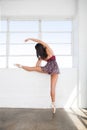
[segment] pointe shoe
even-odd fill
[[[52,111],[54,115],[56,112],[56,108],[54,104],[52,104]]]

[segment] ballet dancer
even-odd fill
[[[60,73],[58,65],[56,61],[56,58],[53,51],[49,46],[49,45],[41,40],[34,38],[28,38],[24,41],[27,42],[32,41],[36,43],[35,46],[37,57],[38,59],[35,67],[24,66],[24,65],[19,64],[15,64],[16,66],[25,70],[30,71],[35,71],[43,73],[50,74],[51,78],[50,94],[52,103],[51,107],[52,105],[52,112],[54,113],[56,112],[55,99],[55,93],[56,85],[58,78],[58,77]],[[47,62],[45,66],[41,66],[41,61],[43,60]]]

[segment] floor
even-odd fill
[[[87,109],[68,109],[58,108],[55,115],[53,115],[51,109],[37,109],[19,108],[0,108],[0,130],[87,130]]]

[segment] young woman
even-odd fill
[[[56,112],[55,101],[55,90],[58,77],[59,73],[60,73],[59,70],[58,64],[57,64],[55,55],[54,54],[52,49],[44,42],[38,39],[33,38],[29,38],[24,41],[26,42],[31,40],[37,43],[35,46],[37,57],[38,59],[35,67],[24,66],[19,64],[16,64],[16,66],[25,70],[30,71],[34,71],[50,74],[51,76],[51,85],[50,94],[52,102],[52,109],[54,114]],[[42,67],[43,66],[40,66],[42,60],[46,61],[47,63],[46,65]]]

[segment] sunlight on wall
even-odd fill
[[[86,79],[85,81],[83,80],[79,80],[79,91],[78,89],[79,97],[79,104],[78,104],[80,108],[85,108],[86,108],[87,100],[87,96],[86,98],[87,94],[87,89],[84,87],[86,83]],[[85,80],[86,75],[84,78]],[[83,107],[83,106],[84,106],[85,107]]]
[[[63,107],[66,108],[73,107],[77,107],[77,85],[76,85],[71,94],[71,95],[68,100],[65,106]]]

